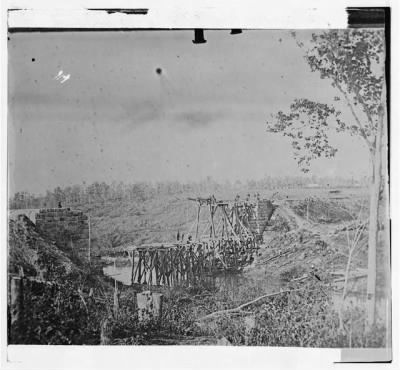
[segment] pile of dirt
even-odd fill
[[[350,221],[353,219],[351,213],[347,210],[345,206],[338,202],[334,200],[320,199],[312,197],[307,199],[299,201],[292,202],[291,207],[296,214],[306,219],[311,222],[322,224],[327,223],[337,223],[346,221]]]
[[[289,281],[293,279],[299,278],[306,273],[312,271],[319,271],[320,277],[327,279],[330,277],[326,270],[328,262],[331,258],[334,252],[332,248],[322,239],[319,234],[303,229],[296,230],[284,233],[277,233],[268,240],[267,244],[260,249],[255,265],[255,269],[264,269],[266,274],[273,276],[282,280]]]
[[[268,227],[267,232],[267,233],[274,232],[287,232],[291,230],[291,226],[289,220],[285,217],[278,211],[276,211],[271,218],[270,223],[271,226]]]
[[[19,215],[16,219],[9,219],[9,237],[8,241],[9,247],[8,272],[12,274],[19,274],[23,271],[24,276],[36,277],[51,281],[55,274],[59,275],[61,271],[67,274],[76,271],[80,270],[71,260],[67,254],[63,252],[53,243],[45,239],[38,231],[34,223],[25,215]]]

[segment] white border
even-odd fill
[[[399,83],[397,68],[400,64],[397,45],[399,32],[397,1],[370,0],[356,1],[295,1],[283,0],[266,2],[221,0],[217,2],[209,0],[189,1],[115,1],[111,4],[106,0],[54,2],[56,1],[11,0],[2,3],[1,47],[2,52],[1,69],[1,96],[2,108],[0,132],[1,152],[1,221],[0,225],[1,245],[1,297],[6,298],[6,228],[7,222],[6,201],[7,171],[6,125],[7,89],[6,77],[7,71],[7,17],[6,8],[16,8],[29,9],[19,12],[12,12],[9,18],[10,26],[83,27],[106,27],[161,28],[335,28],[344,27],[344,7],[349,6],[392,6],[392,79],[391,186],[393,311],[393,363],[384,365],[374,364],[347,364],[333,365],[334,361],[340,361],[340,350],[291,348],[195,347],[114,347],[14,346],[6,348],[5,317],[6,299],[1,299],[1,369],[112,368],[291,368],[317,369],[338,367],[342,369],[353,368],[363,369],[380,367],[397,368],[399,364],[397,348],[399,348],[398,328],[399,318],[398,286],[399,274],[398,231],[400,227],[397,216],[400,184],[397,171],[399,150],[394,140],[399,137],[399,112],[397,103]],[[150,8],[148,16],[115,14],[111,16],[88,14],[85,8]]]
[[[173,7],[169,4],[161,7],[149,7],[149,12],[145,15],[109,14],[103,11],[95,11],[83,9],[27,9],[10,12],[8,21],[11,28],[18,27],[73,28],[92,28],[96,29],[109,28],[227,28],[227,13],[222,11],[220,6],[208,6],[204,4],[198,7]],[[231,3],[229,13],[229,28],[263,28],[267,23],[271,29],[281,29],[290,27],[298,29],[305,28],[345,28],[347,24],[347,15],[344,9],[335,7],[323,8],[311,8],[303,9],[297,6],[288,8],[280,7],[274,7],[274,12],[270,12],[267,8],[255,13],[249,5],[237,7],[242,3]]]

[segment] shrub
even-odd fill
[[[9,344],[98,344],[100,336],[99,334],[100,322],[106,311],[105,306],[90,298],[84,299],[78,294],[76,285],[67,280],[65,284],[61,286],[54,284],[53,285],[36,283],[26,284],[24,289],[23,304],[24,308],[18,321],[10,327],[10,333]]]
[[[353,307],[344,314],[347,330],[341,331],[339,327],[339,318],[337,312],[333,310],[332,300],[325,294],[321,285],[317,282],[309,282],[300,289],[293,287],[293,291],[289,293],[283,293],[269,298],[248,308],[255,317],[255,326],[249,328],[245,318],[249,315],[245,312],[238,316],[221,315],[208,330],[208,334],[225,337],[231,344],[236,345],[290,346],[331,348],[360,347],[385,347],[386,328],[384,324],[377,325],[372,331],[366,333],[364,324],[365,320],[365,312],[358,307]]]

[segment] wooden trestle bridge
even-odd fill
[[[168,285],[194,284],[214,275],[216,272],[225,270],[234,271],[239,271],[245,266],[251,264],[262,240],[262,233],[274,210],[271,201],[259,201],[258,204],[247,202],[239,202],[237,198],[235,202],[217,201],[214,196],[207,198],[189,198],[197,203],[197,218],[194,223],[194,235],[187,234],[173,243],[163,243],[146,244],[139,246],[126,245],[119,248],[123,252],[128,253],[132,264],[131,277],[131,284]],[[200,217],[204,209],[207,213],[208,223],[205,228],[201,226]],[[260,207],[261,203],[268,206],[269,207]]]

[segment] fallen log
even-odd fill
[[[268,294],[258,297],[253,300],[240,305],[240,306],[234,308],[223,310],[216,311],[203,317],[198,319],[198,321],[200,320],[204,320],[223,314],[228,314],[240,312],[243,308],[247,307],[263,299],[270,297],[276,296],[281,294],[294,292],[296,291],[305,290],[303,289],[288,289],[290,290],[285,290],[278,292]]]
[[[257,263],[257,266],[263,265],[268,263],[269,262],[275,259],[283,256],[291,252],[294,252],[290,250],[283,252],[276,255],[272,257],[271,257],[268,259],[261,262]]]
[[[367,276],[367,274],[363,274],[361,275],[354,276],[352,277],[348,277],[347,281],[348,280],[355,280],[363,278],[366,278]],[[343,278],[341,278],[333,280],[334,283],[339,282],[344,282],[345,280],[344,276]]]
[[[290,282],[294,282],[303,280],[310,277],[310,276],[311,275],[307,274],[300,277],[296,278],[290,280]]]

